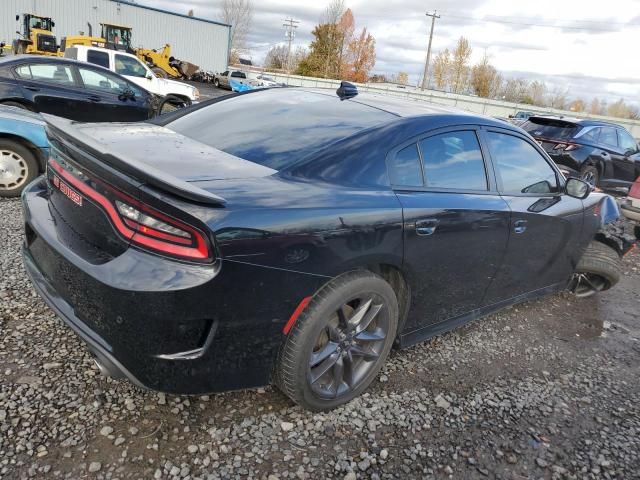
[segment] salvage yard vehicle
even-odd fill
[[[15,55],[26,54],[35,54],[49,56],[58,56],[58,47],[56,38],[52,31],[55,26],[55,22],[50,18],[32,14],[24,14],[22,17],[22,32],[19,31],[15,32],[21,36],[13,41],[13,51]],[[20,21],[20,15],[16,15],[16,21]]]
[[[632,244],[605,231],[620,214],[610,196],[592,192],[582,179],[565,179],[547,155],[523,130],[498,120],[392,97],[358,94],[356,87],[344,83],[336,93],[317,89],[267,89],[218,98],[149,122],[133,124],[80,124],[46,115],[51,149],[46,175],[30,184],[22,195],[25,219],[24,265],[38,293],[87,344],[102,371],[152,389],[189,395],[274,384],[297,403],[311,410],[329,410],[360,395],[376,377],[393,345],[407,347],[512,304],[571,288],[581,295],[613,287],[620,275],[620,258]]]
[[[640,175],[634,183],[630,189],[627,198],[622,201],[621,206],[621,210],[624,216],[628,219],[640,225]]]
[[[0,107],[4,107],[0,112],[0,197],[18,196],[29,181],[44,171],[43,149],[49,145],[43,142],[46,137],[42,120],[36,112],[48,113],[85,122],[108,121],[135,121],[146,120],[173,109],[172,99],[158,97],[123,78],[101,67],[58,58],[30,56],[5,57],[0,62]]]
[[[39,114],[19,108],[0,104],[0,197],[18,197],[25,186],[43,172],[49,155],[49,145],[45,130],[45,123]]]
[[[243,84],[248,82],[246,73],[238,70],[228,70],[218,74],[216,74],[214,78],[214,85],[219,88],[232,89],[232,82],[235,81]]]
[[[180,82],[157,77],[147,65],[134,55],[120,51],[94,47],[76,46],[65,49],[64,57],[102,66],[126,78],[141,87],[157,95],[165,97],[170,97],[177,107],[181,108],[189,105],[201,97],[198,89],[187,84]]]
[[[629,188],[640,174],[640,152],[637,142],[625,128],[612,123],[590,119],[576,119],[541,116],[532,116],[521,127],[535,138],[552,159],[572,176],[576,176],[588,182],[592,187],[611,188]]]

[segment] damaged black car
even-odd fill
[[[582,297],[613,287],[620,277],[620,259],[635,241],[611,227],[620,215],[613,200],[577,178],[566,180],[544,150],[524,131],[498,120],[390,97],[361,94],[347,85],[336,93],[311,89],[278,89],[228,96],[152,122],[132,124],[85,124],[46,116],[51,148],[46,174],[28,187],[23,194],[25,217],[24,263],[38,293],[85,342],[103,371],[150,389],[189,395],[274,384],[296,402],[311,411],[335,408],[361,394],[376,377],[392,347],[404,348],[513,304],[570,288]]]

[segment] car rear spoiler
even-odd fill
[[[69,144],[97,158],[101,161],[121,172],[132,177],[141,182],[184,199],[199,203],[218,206],[223,206],[227,203],[224,198],[202,189],[153,167],[150,163],[143,163],[120,154],[117,157],[105,150],[105,146],[75,127],[78,122],[47,114],[41,114],[47,125],[47,134],[50,139],[61,141],[62,143]]]

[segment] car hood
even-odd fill
[[[45,122],[39,113],[29,111],[21,108],[3,105],[0,105],[0,118],[5,119],[16,121],[21,121],[38,125],[44,126]]]
[[[126,159],[128,163],[135,165],[140,169],[144,169],[145,165],[152,169],[186,182],[208,181],[265,177],[277,173],[273,169],[239,158],[187,137],[168,128],[148,123],[81,123],[73,122],[73,132],[80,140],[89,139],[96,149],[117,158]]]
[[[160,85],[164,88],[169,88],[176,93],[183,92],[191,98],[194,94],[194,87],[180,82],[168,79],[159,78],[158,80]]]

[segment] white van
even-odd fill
[[[170,95],[183,100],[186,105],[199,100],[200,96],[198,89],[182,82],[160,78],[156,76],[146,64],[134,55],[120,51],[88,46],[75,45],[66,49],[64,56],[67,58],[99,65],[125,77],[146,90],[164,97]]]

